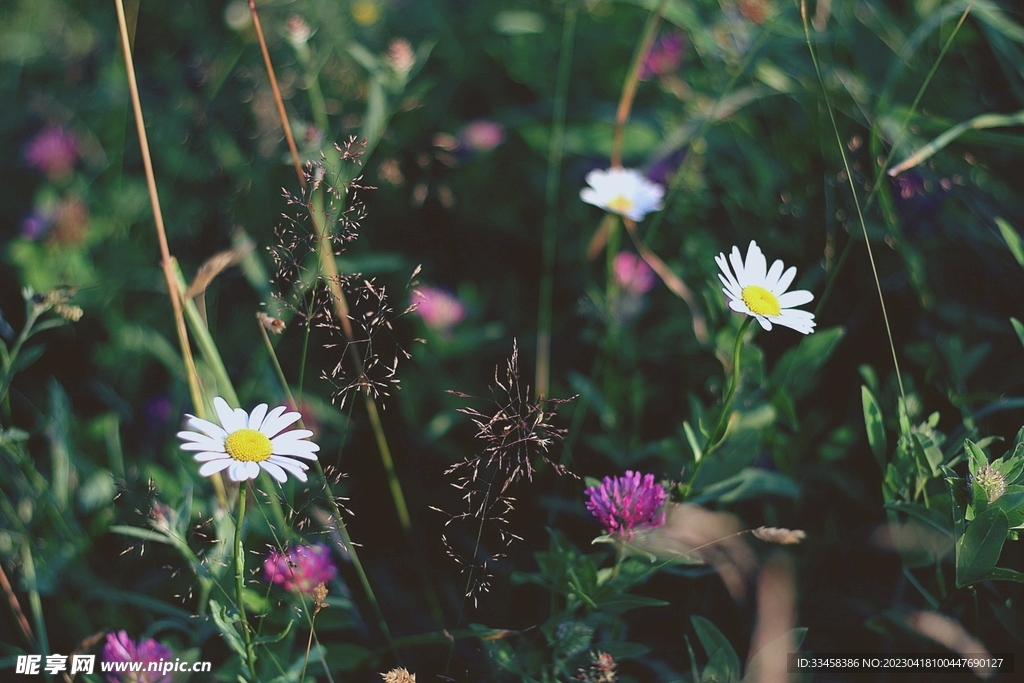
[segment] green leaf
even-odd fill
[[[877,401],[868,387],[862,385],[862,406],[869,445],[880,467],[884,470],[887,452],[886,436],[883,417]]]
[[[1015,318],[1011,317],[1010,320],[1022,345],[1024,345],[1024,325],[1020,321]]]
[[[507,35],[518,35],[543,33],[545,24],[544,19],[540,14],[525,10],[507,10],[498,13],[494,18],[493,25],[496,32]]]
[[[981,579],[982,581],[993,580],[1011,581],[1019,583],[1024,583],[1024,573],[1002,567],[997,567],[993,569]]]
[[[210,612],[214,621],[225,640],[231,649],[243,659],[247,657],[245,645],[239,633],[235,628],[235,624],[240,622],[240,617],[236,610],[229,613],[227,607],[220,604],[217,600],[210,599]]]
[[[694,455],[694,462],[699,463],[702,457],[703,453],[695,434],[689,422],[684,421],[683,428],[686,439]]]
[[[937,509],[929,508],[921,504],[898,502],[885,503],[883,507],[888,510],[894,510],[905,513],[909,516],[942,533],[953,536],[955,532],[950,519],[941,513]]]
[[[636,658],[641,657],[651,651],[651,647],[643,644],[623,641],[613,641],[611,642],[602,642],[598,644],[598,648],[602,651],[610,654],[617,660]]]
[[[1024,110],[1010,115],[995,114],[989,113],[976,116],[951,128],[922,147],[906,159],[890,169],[888,175],[893,177],[923,162],[942,149],[968,130],[978,130],[999,127],[1017,126],[1024,124]]]
[[[622,595],[615,595],[596,600],[597,607],[600,611],[611,614],[621,614],[629,610],[644,607],[660,607],[669,605],[671,603],[661,600],[643,596],[626,594]]]
[[[997,563],[1010,526],[1005,513],[996,508],[989,508],[973,520],[968,526],[963,536],[958,541],[956,547],[956,587],[964,587],[984,580]]]
[[[1019,264],[1024,268],[1024,244],[1019,235],[1009,223],[1000,217],[996,217],[995,222],[1000,232],[1010,251]]]
[[[844,334],[843,327],[832,327],[805,336],[795,348],[791,349],[784,354],[772,373],[771,382],[773,386],[780,387],[787,385],[791,387],[790,394],[795,398],[799,398],[810,390],[821,376],[817,371],[826,363],[836,349]]]
[[[693,614],[691,621],[697,635],[709,659],[708,665],[704,668],[701,680],[709,680],[709,674],[715,676],[714,680],[724,683],[739,680],[741,671],[739,658],[730,642],[709,619]]]
[[[716,484],[703,489],[699,495],[688,500],[693,503],[702,504],[712,501],[730,504],[741,500],[770,495],[782,496],[795,499],[799,496],[800,490],[796,483],[789,477],[783,474],[758,468],[747,467],[737,474]]]
[[[289,621],[283,631],[276,635],[266,635],[253,638],[253,642],[257,644],[275,643],[282,641],[290,631],[295,622],[293,621]]]

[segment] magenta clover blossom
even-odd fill
[[[337,568],[331,559],[329,547],[323,543],[305,546],[298,546],[283,552],[273,549],[264,562],[264,574],[267,581],[281,586],[288,591],[298,590],[303,593],[311,593],[318,584],[330,582],[337,573]]]
[[[638,472],[627,470],[622,477],[605,477],[601,485],[587,488],[585,492],[588,498],[586,504],[591,513],[602,523],[608,533],[631,538],[635,530],[659,527],[665,523],[665,516],[662,508],[667,498],[666,491],[660,484],[656,483],[652,474],[642,475]]]

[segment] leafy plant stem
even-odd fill
[[[732,364],[731,375],[727,392],[724,399],[722,408],[715,426],[709,436],[701,458],[695,465],[694,470],[688,482],[688,488],[693,486],[703,464],[711,453],[723,443],[727,435],[727,429],[731,408],[736,392],[741,371],[741,352],[744,335],[755,318],[746,316],[737,333],[732,356]]]
[[[551,338],[555,259],[557,236],[557,208],[564,143],[565,122],[577,13],[577,7],[572,3],[566,3],[552,120],[552,132],[549,146],[545,198],[545,212],[542,243],[542,276],[540,288],[538,316],[536,375],[535,385],[537,400],[542,402],[549,392]]]
[[[5,348],[3,355],[3,377],[0,381],[0,400],[6,401],[8,390],[14,374],[13,369],[23,345],[31,335],[33,327],[44,309],[40,306],[33,304],[31,298],[26,301],[27,315],[26,320],[21,332],[15,341],[9,352]]]
[[[235,594],[238,601],[238,613],[241,617],[239,624],[242,628],[242,636],[245,640],[245,653],[246,663],[249,668],[249,676],[253,683],[257,683],[256,672],[256,651],[252,643],[252,635],[249,631],[249,622],[245,615],[245,549],[242,545],[242,526],[245,522],[245,500],[248,493],[248,482],[244,482],[238,488],[238,521],[235,525]]]

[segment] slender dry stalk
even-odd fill
[[[197,416],[204,417],[205,409],[200,388],[200,381],[190,347],[183,315],[181,293],[177,285],[174,273],[174,260],[170,253],[151,158],[128,33],[123,0],[115,0],[123,55],[125,63],[130,95],[146,178],[148,192],[161,252],[161,264],[173,310],[179,342],[181,349],[192,400]]]
[[[308,193],[308,209],[320,247],[318,254],[320,267],[324,273],[333,302],[336,317],[349,343],[356,341],[347,301],[341,286],[341,280],[330,245],[331,237],[328,223],[329,215],[323,208],[323,192]],[[374,397],[368,393],[364,393],[364,404],[368,414],[399,520],[404,532],[408,535],[412,533],[411,519],[380,417]],[[307,181],[291,131],[291,127],[277,83],[254,1],[248,0],[279,116],[299,182],[305,190]],[[362,359],[357,349],[352,352],[358,375],[364,375]],[[352,158],[358,159],[358,154],[348,154],[353,144],[351,140],[347,149],[339,149],[343,159]]]
[[[6,574],[0,562],[0,584],[16,617],[17,622],[22,633],[31,646],[36,646],[36,641],[27,618],[21,608],[20,603]]]
[[[266,43],[258,13],[255,4],[255,0],[249,0],[249,6],[258,40],[279,116],[283,124],[283,130],[300,184],[305,188],[305,179],[293,134],[291,129],[277,82],[276,76]]]

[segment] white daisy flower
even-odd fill
[[[804,334],[812,332],[815,325],[813,313],[793,308],[811,301],[814,295],[806,290],[786,291],[796,276],[796,267],[791,267],[783,272],[784,266],[782,260],[776,260],[768,270],[765,257],[755,242],[751,240],[744,263],[738,248],[734,246],[728,260],[723,252],[718,255],[716,261],[722,272],[718,275],[725,286],[723,291],[729,299],[730,308],[737,312],[753,316],[765,330],[771,330],[773,323],[789,327]]]
[[[650,181],[635,169],[611,168],[607,170],[594,169],[587,174],[586,181],[589,186],[581,190],[580,196],[583,201],[624,216],[636,221],[641,221],[646,214],[663,208],[662,201],[665,191],[662,186]]]
[[[260,404],[249,413],[242,409],[232,409],[222,397],[215,397],[213,402],[221,425],[188,414],[188,426],[200,431],[180,431],[177,436],[183,440],[182,450],[196,451],[195,460],[203,463],[198,472],[204,477],[225,470],[234,482],[255,479],[262,468],[279,482],[285,482],[289,473],[302,481],[307,481],[306,471],[309,466],[296,458],[315,461],[319,445],[307,440],[314,432],[302,429],[284,431],[302,417],[299,412],[289,412],[286,406],[279,406],[268,412],[268,404]]]

